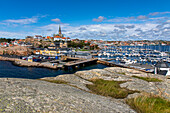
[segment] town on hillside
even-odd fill
[[[79,67],[88,63],[93,63],[96,59],[101,60],[98,62],[108,65],[114,65],[133,68],[157,74],[157,73],[161,73],[164,75],[169,75],[170,71],[169,69],[170,57],[169,58],[170,52],[170,41],[157,40],[153,41],[148,40],[132,41],[133,40],[125,41],[115,41],[93,40],[89,40],[71,39],[70,37],[66,37],[62,32],[60,25],[59,27],[58,34],[53,34],[53,36],[44,36],[40,35],[30,36],[26,36],[25,39],[12,39],[0,38],[0,55],[6,57],[14,58],[18,58],[30,62],[38,62],[62,68],[64,67],[70,68],[75,67]]]

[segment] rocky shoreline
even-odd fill
[[[143,94],[144,93],[153,94],[159,96],[166,99],[170,101],[170,79],[162,75],[156,75],[132,69],[125,68],[119,67],[109,67],[102,69],[94,69],[82,71],[78,71],[73,74],[69,74],[59,75],[55,77],[48,77],[42,78],[38,80],[25,79],[13,78],[0,78],[0,112],[17,112],[21,113],[26,112],[24,113],[39,112],[47,112],[54,113],[58,112],[63,113],[85,113],[89,112],[96,113],[137,113],[131,107],[125,103],[126,99],[134,98]],[[87,85],[93,85],[93,82],[90,81],[96,79],[120,81],[126,81],[120,84],[120,88],[125,88],[129,90],[136,91],[140,91],[136,93],[130,94],[125,98],[119,99],[98,95],[93,92],[89,89],[88,89]],[[15,65],[22,66],[44,67],[54,69],[58,68],[40,63],[34,62],[30,62],[23,60],[15,58],[0,57],[0,60],[13,62]],[[161,82],[150,82],[134,77],[135,76],[140,77],[144,77],[155,78],[161,80]],[[63,81],[67,84],[61,83],[52,83],[48,81]]]
[[[16,58],[12,58],[4,57],[0,56],[0,61],[10,61],[15,65],[23,67],[41,67],[53,69],[57,69],[58,68],[55,64],[54,66],[50,64],[44,63],[35,62],[31,62],[24,60]]]
[[[18,112],[22,113],[23,112],[27,113],[32,112],[47,112],[54,113],[58,112],[63,113],[85,113],[89,112],[96,113],[137,113],[132,109],[125,103],[125,99],[129,98],[133,98],[140,95],[145,92],[150,93],[161,96],[166,99],[170,100],[170,79],[168,79],[164,76],[150,74],[135,70],[131,69],[116,67],[108,67],[104,69],[95,69],[84,71],[79,71],[73,74],[69,74],[61,75],[54,77],[50,77],[42,78],[39,80],[24,79],[10,78],[0,78],[0,106],[1,112]],[[99,79],[119,81],[127,81],[119,86],[123,88],[125,87],[130,90],[136,90],[141,92],[139,93],[130,94],[124,99],[117,99],[109,97],[100,96],[93,93],[85,86],[88,84],[94,84],[90,80],[94,79]],[[161,82],[149,82],[133,77],[134,76],[146,77],[157,78],[163,81]],[[61,80],[67,82],[67,84],[58,84],[49,82],[43,80]]]

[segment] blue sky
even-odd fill
[[[170,0],[1,0],[0,2],[1,6],[0,11],[0,37],[6,37],[23,38],[28,35],[33,35],[40,34],[45,36],[50,35],[57,33],[59,24],[60,24],[65,35],[72,38],[89,39],[117,40],[140,40],[144,39],[155,40],[163,39],[166,40],[170,40]]]

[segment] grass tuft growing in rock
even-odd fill
[[[116,72],[119,74],[126,75],[126,73],[124,72]]]
[[[94,79],[90,81],[94,84],[90,85],[92,84],[88,84],[86,85],[87,87],[88,88],[93,92],[100,95],[106,96],[110,96],[114,98],[125,98],[129,95],[127,94],[132,94],[136,92],[139,92],[137,91],[132,91],[125,88],[121,88],[120,85],[121,83],[125,83],[127,81],[112,81],[100,79]]]
[[[145,77],[133,76],[132,77],[144,80],[150,82],[162,82],[162,80],[155,78]]]
[[[59,84],[67,84],[67,82],[62,80],[54,80],[42,79],[38,79],[40,80],[49,82]]]
[[[169,101],[157,96],[153,96],[143,95],[145,96],[141,96],[134,98],[125,100],[127,101],[125,102],[129,105],[130,105],[131,108],[135,110],[139,113],[170,113],[170,101]]]

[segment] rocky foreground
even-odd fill
[[[129,94],[127,98],[131,98],[139,95],[144,92],[152,93],[156,95],[159,95],[165,98],[170,100],[170,80],[163,76],[159,75],[155,75],[142,72],[131,69],[122,68],[118,67],[109,67],[104,69],[95,69],[87,71],[79,71],[74,74],[61,75],[56,77],[52,77],[42,78],[42,80],[18,79],[16,78],[0,78],[0,108],[1,112],[19,112],[23,113],[28,112],[35,112],[68,113],[76,112],[79,113],[81,112],[90,113],[135,113],[135,111],[128,106],[123,99],[115,99],[110,97],[106,97],[94,94],[86,86],[86,84],[94,84],[88,80],[95,79],[99,79],[121,81],[128,81],[119,86],[132,90],[137,90],[141,92],[141,93]],[[148,77],[152,77],[159,78],[163,82],[149,82],[139,79],[132,77],[133,75],[137,76]],[[61,84],[51,83],[43,80],[62,80],[67,82],[67,84]]]

